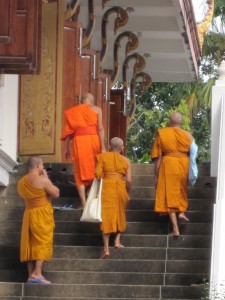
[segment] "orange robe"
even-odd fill
[[[53,209],[51,204],[51,200],[44,189],[38,189],[31,185],[27,176],[24,176],[18,181],[17,188],[19,194],[24,200],[26,208],[24,213],[22,226],[20,248],[20,258],[21,262],[33,260],[47,260],[51,259],[52,255],[53,235],[54,226]]]
[[[95,167],[96,161],[96,155],[100,153],[101,151],[100,141],[98,133],[98,115],[89,105],[85,104],[81,104],[71,108],[65,111],[65,118],[66,122],[62,132],[61,140],[65,140],[68,136],[72,138],[72,153],[71,157],[74,162],[74,173],[75,181],[77,186],[86,185],[90,185],[94,178]]]
[[[126,217],[125,213],[128,200],[128,195],[124,178],[127,172],[128,164],[126,160],[119,154],[115,152],[108,152],[97,155],[97,157],[96,178],[103,178],[102,189],[102,220],[101,229],[105,235],[106,234],[120,232],[124,232],[126,228]]]
[[[176,127],[169,127],[165,128],[159,129],[155,140],[154,141],[151,154],[153,160],[161,156],[162,158],[159,170],[157,186],[156,190],[155,211],[160,213],[181,212],[186,211],[188,206],[187,197],[188,172],[189,168],[189,159],[188,155],[191,143],[191,139],[185,131]]]

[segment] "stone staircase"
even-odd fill
[[[180,223],[181,234],[179,238],[168,237],[169,227],[168,217],[159,217],[153,210],[155,190],[153,186],[154,182],[154,171],[153,165],[133,165],[133,176],[132,199],[127,212],[127,230],[122,239],[122,243],[127,247],[123,249],[111,248],[111,254],[109,259],[104,260],[98,259],[103,251],[101,235],[98,224],[84,223],[80,222],[81,211],[76,209],[70,210],[55,209],[55,218],[56,224],[54,240],[54,258],[44,266],[44,275],[54,283],[48,286],[25,284],[27,274],[26,265],[19,262],[19,247],[21,223],[23,212],[23,200],[17,195],[16,188],[17,181],[25,172],[25,165],[20,165],[17,173],[12,174],[10,185],[6,188],[0,188],[0,300],[35,300],[40,299],[45,300],[68,299],[99,300],[158,299],[201,299],[201,285],[196,285],[201,279],[209,277],[211,244],[212,220],[212,208],[216,183],[215,178],[209,178],[209,165],[199,166],[200,176],[195,187],[190,187],[188,192],[189,198],[189,210],[187,214],[190,219],[190,223]],[[72,167],[68,164],[48,164],[46,167],[51,178],[61,190],[61,198],[54,201],[54,206],[72,205],[77,208],[79,204],[76,189],[73,183]]]

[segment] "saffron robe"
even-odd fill
[[[155,211],[160,213],[181,212],[186,211],[188,206],[187,195],[188,174],[189,166],[189,159],[188,155],[192,139],[184,130],[176,127],[168,127],[166,128],[159,129],[156,137],[154,141],[151,153],[151,156],[153,160],[162,156],[161,163],[159,169],[157,185],[156,190]]]
[[[95,169],[96,163],[96,155],[100,153],[101,151],[100,141],[98,133],[98,115],[89,105],[85,104],[81,104],[73,107],[69,109],[64,112],[65,116],[65,125],[62,132],[61,140],[65,140],[68,136],[72,138],[72,153],[71,158],[74,162],[74,173],[75,181],[77,186],[86,185],[90,185],[94,178]]]
[[[128,194],[126,188],[126,184],[124,178],[127,172],[128,167],[128,163],[123,157],[123,156],[116,152],[108,152],[97,155],[97,163],[96,170],[95,174],[97,178],[103,178],[102,187],[102,218],[101,229],[104,234],[114,233],[119,232],[124,232],[126,228],[126,209],[128,201]]]
[[[31,185],[27,176],[24,176],[18,181],[17,188],[19,195],[24,199],[25,205],[25,209],[23,217],[21,236],[20,249],[20,258],[21,262],[33,260],[50,260],[52,256],[53,236],[54,224],[53,209],[51,204],[51,200],[44,189],[38,189]]]

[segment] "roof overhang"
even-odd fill
[[[137,35],[139,42],[138,46],[133,52],[138,53],[145,57],[146,65],[143,71],[149,74],[152,78],[153,82],[191,82],[196,80],[198,75],[198,65],[200,58],[200,49],[194,13],[191,0],[107,0],[103,9],[102,4],[102,0],[94,0],[94,14],[96,18],[95,30],[90,43],[90,48],[101,51],[102,39],[101,33],[102,19],[103,14],[110,8],[114,6],[119,6],[128,11],[129,19],[125,26],[119,28],[115,36],[114,33],[114,23],[116,16],[110,16],[107,25],[107,31],[108,51],[103,65],[103,69],[112,70],[114,63],[114,43],[117,36],[124,31],[131,31]],[[82,23],[83,27],[86,28],[88,21],[88,16],[87,12],[88,4],[88,0],[82,0],[80,3],[80,12],[77,20]],[[127,40],[120,42],[120,49],[118,55],[118,59],[120,67],[126,57],[125,52],[125,48]],[[133,69],[131,64],[128,70],[128,78],[132,78],[132,73]],[[118,79],[122,79],[120,70]]]

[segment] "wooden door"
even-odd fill
[[[80,43],[81,43],[80,37],[81,33],[81,24],[74,22],[65,22],[64,26],[63,41],[63,70],[62,79],[63,85],[62,90],[63,88],[62,95],[62,111],[75,105],[79,104],[80,98],[80,61],[81,47]]]
[[[109,138],[109,101],[108,86],[109,88],[108,81],[108,75],[100,73],[96,82],[97,83],[96,94],[96,103],[102,110],[102,118],[105,135],[105,145],[108,150]]]
[[[64,26],[63,39],[63,61],[62,84],[62,127],[65,124],[64,113],[65,110],[75,105],[78,105],[80,101],[80,95],[81,97],[80,88],[81,84],[80,80],[81,46],[81,24],[76,22],[65,22]],[[64,156],[66,148],[65,142],[61,142],[61,157],[62,161],[66,161],[65,160]]]
[[[38,74],[40,71],[41,33],[42,2],[43,0],[1,0],[0,3],[0,73],[11,74]]]
[[[96,55],[96,51],[88,49],[83,49],[82,52],[81,58],[80,77],[81,84],[80,87],[80,94],[81,96],[86,93],[91,93],[95,96],[96,95],[95,82],[97,76]]]
[[[124,90],[111,90],[110,93],[110,121],[109,140],[110,140],[114,137],[119,137],[124,141],[124,145],[126,145],[126,117],[124,114]]]

